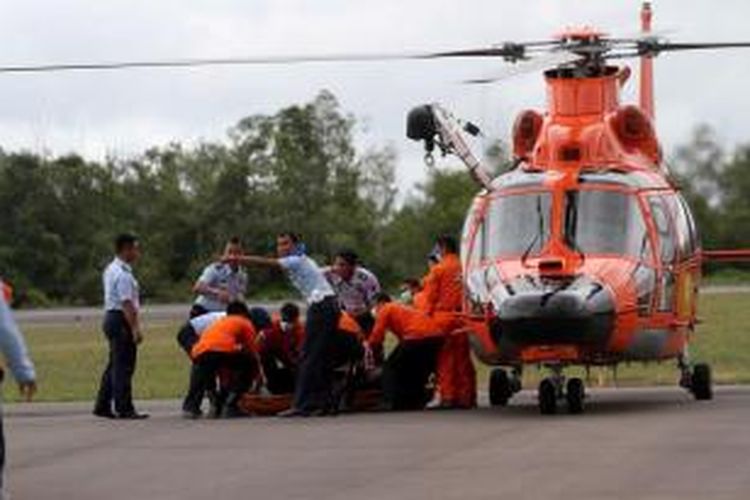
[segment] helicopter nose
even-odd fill
[[[508,294],[495,304],[499,323],[499,335],[502,340],[519,346],[538,345],[569,345],[602,346],[609,341],[614,325],[615,316],[614,299],[608,289],[601,284],[588,278],[581,278],[564,281],[560,280],[556,281],[543,280],[537,277],[527,277],[516,280],[505,287]]]

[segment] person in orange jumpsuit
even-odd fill
[[[456,240],[452,236],[444,235],[437,238],[436,247],[440,257],[439,262],[431,268],[429,273],[424,279],[419,305],[430,315],[437,317],[455,317],[461,312],[463,296],[461,263],[458,254],[458,248]],[[468,337],[464,332],[446,338],[438,357],[438,386],[441,408],[470,408],[476,406],[476,373],[472,362]]]
[[[250,313],[244,303],[234,302],[227,307],[227,316],[215,322],[206,329],[192,348],[191,352],[194,368],[191,372],[189,391],[183,403],[184,417],[197,418],[201,416],[201,405],[204,394],[213,387],[218,373],[222,371],[230,374],[228,387],[222,387],[217,400],[215,413],[224,417],[233,417],[242,415],[237,406],[239,399],[249,388],[257,371],[256,329],[250,319]]]
[[[370,353],[372,348],[382,345],[387,330],[399,338],[399,343],[386,360],[383,367],[382,387],[384,392],[384,405],[387,410],[407,410],[422,409],[431,398],[432,394],[426,387],[430,376],[435,372],[437,357],[446,336],[460,324],[456,318],[449,315],[428,315],[424,312],[405,305],[392,302],[386,294],[380,294],[376,300],[376,318],[375,325],[365,345],[365,350]]]

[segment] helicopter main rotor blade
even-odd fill
[[[649,54],[658,55],[659,53],[666,52],[700,50],[709,50],[733,48],[750,48],[750,42],[729,42],[707,43],[678,43],[644,40],[636,43],[640,54]]]
[[[508,61],[524,60],[527,46],[533,50],[556,43],[551,41],[536,41],[525,43],[506,43],[497,47],[437,52],[420,52],[357,54],[313,54],[305,55],[209,58],[196,58],[153,60],[143,60],[36,64],[0,65],[0,73],[32,73],[78,71],[95,71],[118,70],[138,68],[175,68],[220,66],[277,65],[315,63],[343,63],[420,60],[448,58],[500,57]]]
[[[561,51],[539,56],[532,59],[526,60],[504,68],[490,76],[467,80],[462,83],[475,84],[489,84],[525,74],[535,72],[569,64],[575,63],[584,59],[581,55],[565,51]]]
[[[122,61],[86,63],[62,63],[30,65],[10,65],[0,66],[0,73],[31,73],[73,71],[85,71],[116,70],[136,68],[174,68],[220,66],[267,65],[301,64],[308,63],[366,62],[409,60],[434,58],[434,54],[428,53],[395,53],[393,54],[342,54],[320,55],[302,55],[259,57],[203,58],[162,60]]]

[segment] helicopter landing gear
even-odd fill
[[[569,413],[574,414],[579,414],[583,412],[585,395],[585,389],[583,380],[579,378],[572,378],[567,382],[566,393],[566,397]]]
[[[696,364],[693,368],[691,378],[691,385],[690,389],[696,400],[711,400],[713,396],[712,379],[712,373],[709,365],[704,363]]]
[[[506,406],[512,396],[521,390],[521,383],[520,372],[514,368],[510,373],[502,368],[496,368],[490,373],[489,390],[489,398],[491,406]]]
[[[709,364],[704,363],[699,363],[691,366],[685,353],[678,360],[678,365],[681,371],[680,386],[691,392],[696,400],[711,400],[713,396],[712,372]]]
[[[538,390],[538,402],[540,413],[544,415],[549,415],[557,413],[558,409],[558,403],[564,400],[567,404],[568,412],[572,414],[579,414],[583,412],[585,396],[585,388],[583,380],[579,378],[571,378],[566,382],[561,366],[552,366],[553,375],[545,378],[540,382]]]

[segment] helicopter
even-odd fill
[[[584,411],[585,382],[579,377],[566,378],[563,371],[570,366],[616,366],[621,363],[676,360],[680,384],[699,401],[713,397],[711,366],[691,361],[688,350],[697,325],[696,307],[702,264],[709,260],[750,261],[750,251],[703,251],[692,212],[665,164],[654,126],[653,58],[663,52],[748,47],[748,43],[669,43],[651,34],[652,10],[648,2],[641,9],[641,33],[635,38],[612,38],[592,28],[568,29],[549,41],[505,44],[491,49],[463,52],[475,56],[495,56],[536,70],[543,66],[547,92],[547,110],[523,110],[515,120],[512,132],[513,163],[509,171],[493,178],[467,144],[466,135],[477,135],[478,126],[460,121],[438,103],[415,107],[407,117],[407,137],[424,143],[429,164],[434,150],[459,157],[481,188],[468,211],[462,235],[462,259],[465,296],[464,313],[475,321],[469,335],[474,352],[481,361],[495,367],[489,377],[490,404],[503,407],[520,389],[524,365],[547,367],[551,374],[538,383],[538,404],[541,414],[554,414],[563,403],[571,414]],[[612,61],[640,57],[640,101],[637,105],[620,103],[620,91],[631,75],[631,70]],[[472,83],[492,83],[498,79],[485,78]]]

